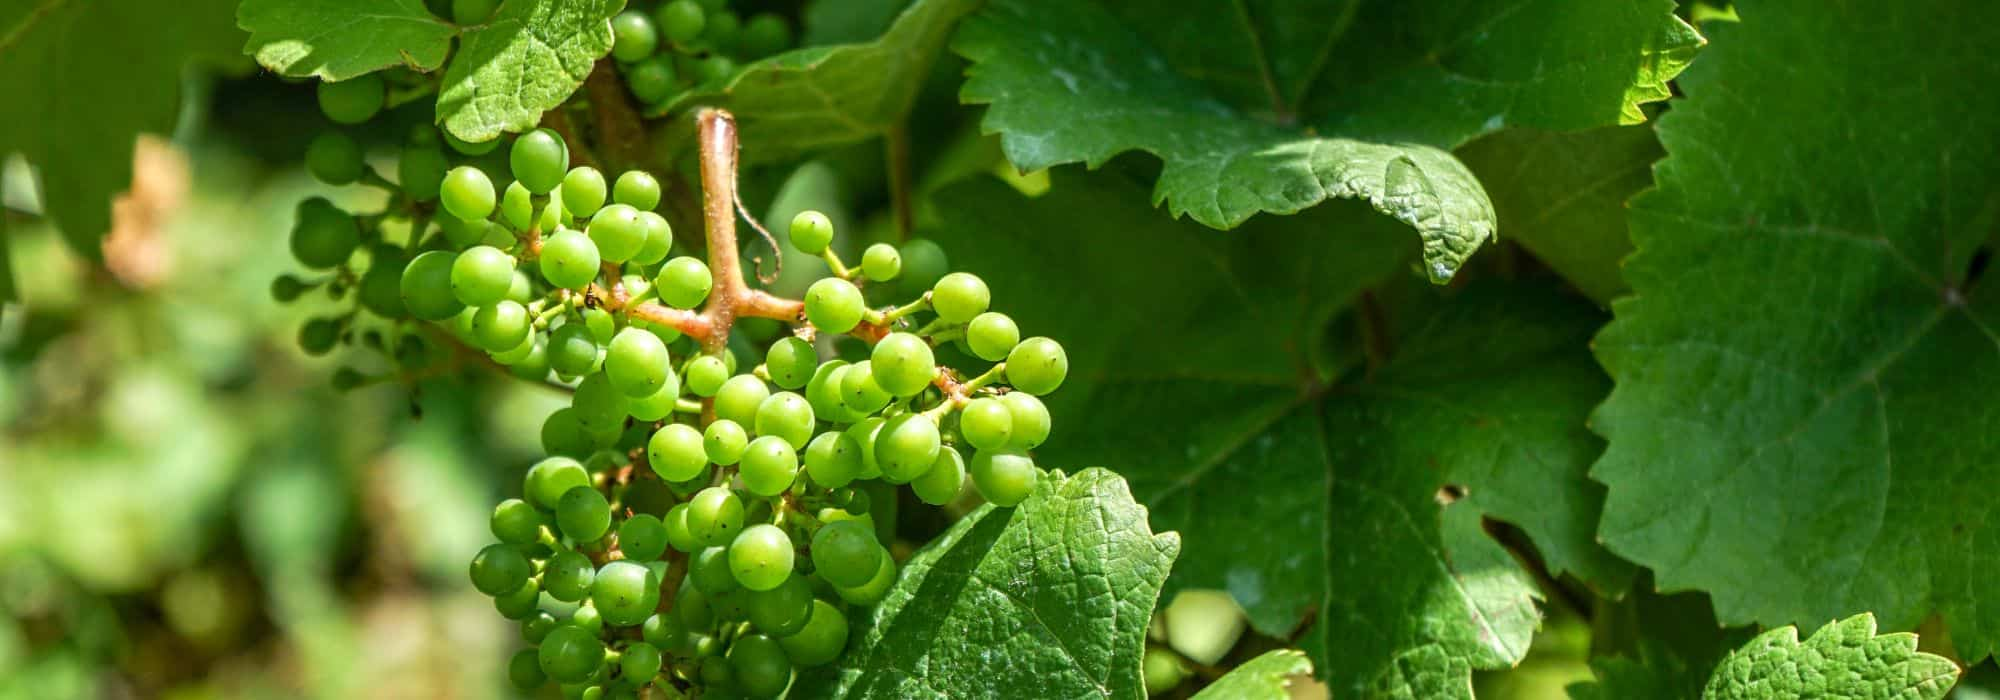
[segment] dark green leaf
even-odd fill
[[[1650,127],[1624,126],[1565,133],[1533,129],[1509,129],[1481,138],[1456,151],[1485,186],[1499,215],[1499,226],[1510,237],[1602,306],[1627,290],[1619,265],[1630,250],[1625,201],[1652,182],[1650,167],[1663,153]]]
[[[1238,666],[1195,695],[1195,700],[1254,700],[1260,698],[1287,700],[1291,697],[1287,688],[1292,677],[1312,673],[1312,664],[1305,654],[1295,650],[1280,649],[1268,652]]]
[[[519,132],[533,128],[545,112],[561,104],[582,84],[597,60],[610,52],[613,38],[608,19],[623,9],[624,0],[550,0],[535,2],[513,1],[504,3],[491,23],[468,29],[442,80],[437,103],[437,121],[458,138],[475,143],[490,140],[505,132]]]
[[[1867,613],[1827,624],[1801,644],[1796,627],[1788,626],[1764,632],[1730,655],[1715,672],[1702,695],[1707,700],[1809,700],[1825,698],[1896,698],[1900,700],[1936,700],[1944,697],[1956,682],[1960,669],[1948,659],[1917,651],[1917,635],[1905,633],[1877,635],[1875,617]]]
[[[1626,596],[1618,600],[1598,599],[1592,612],[1591,667],[1597,677],[1591,681],[1571,684],[1566,691],[1577,700],[1685,700],[1698,697],[1717,664],[1732,650],[1752,637],[1749,628],[1721,628],[1705,595],[1694,593],[1663,595],[1651,592],[1651,581],[1643,577]]]
[[[237,23],[251,35],[243,50],[268,69],[289,77],[316,77],[332,81],[344,80],[374,71],[400,65],[427,72],[441,67],[459,29],[429,12],[422,0],[244,0],[237,12]]]

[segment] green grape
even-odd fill
[[[662,665],[662,655],[659,649],[646,642],[633,642],[624,649],[619,662],[620,674],[625,683],[636,685],[642,685],[654,679],[660,672]],[[655,596],[657,596],[657,587],[655,587]]]
[[[506,544],[493,544],[482,549],[470,563],[470,577],[476,589],[490,596],[496,596],[516,590],[532,574],[529,562],[516,547]]]
[[[460,219],[449,212],[440,212],[435,220],[444,235],[446,241],[452,248],[463,249],[478,245],[487,239],[492,222],[486,220],[468,221]]]
[[[969,469],[975,485],[986,500],[999,507],[1012,507],[1025,500],[1033,491],[1038,478],[1038,470],[1031,458],[1025,453],[1013,450],[980,450],[974,453]]]
[[[681,391],[679,378],[669,369],[661,386],[651,396],[632,398],[628,401],[628,411],[631,417],[642,423],[649,423],[666,419],[675,411]]]
[[[711,9],[706,15],[706,25],[702,38],[715,49],[725,52],[733,52],[740,34],[741,26],[740,18],[733,12],[726,9]]]
[[[886,420],[879,417],[868,417],[849,427],[845,434],[855,441],[861,464],[861,471],[857,478],[866,479],[878,478],[882,475],[874,453],[876,441]]]
[[[896,289],[900,297],[917,297],[930,290],[949,270],[948,260],[942,248],[936,243],[928,239],[912,239],[901,246],[900,251],[903,262],[901,275],[896,279]]]
[[[767,591],[780,585],[792,572],[795,557],[790,537],[781,529],[771,524],[758,523],[745,528],[729,545],[729,568],[741,586],[751,591]]]
[[[456,297],[451,288],[451,280],[456,254],[446,251],[427,251],[414,258],[405,268],[399,282],[399,289],[404,306],[412,316],[423,320],[440,321],[457,315],[466,308]]]
[[[581,312],[586,326],[595,341],[601,344],[608,344],[614,336],[617,329],[616,321],[609,313],[600,308],[586,308]]]
[[[818,366],[818,356],[811,343],[797,337],[785,337],[772,344],[766,354],[766,366],[773,382],[784,389],[798,389],[807,385]]]
[[[474,25],[483,23],[492,16],[501,0],[452,0],[451,7],[451,15],[454,23],[462,25]]]
[[[271,291],[274,300],[281,302],[289,302],[293,301],[310,288],[306,283],[295,275],[287,274],[281,274],[273,279]]]
[[[1018,390],[1029,394],[1044,395],[1056,390],[1066,378],[1069,363],[1063,348],[1054,340],[1044,337],[1033,337],[1017,344],[1008,355],[1006,372],[1008,383]]]
[[[830,245],[833,235],[832,224],[826,215],[818,211],[808,210],[796,215],[791,223],[789,232],[792,245],[800,251],[810,255],[819,255]]]
[[[322,197],[313,197],[302,201],[297,208],[297,222],[291,231],[290,248],[293,255],[308,268],[317,269],[332,268],[347,262],[361,241],[356,219]]]
[[[684,370],[687,387],[696,395],[702,397],[713,397],[728,378],[728,370],[725,364],[720,358],[709,355],[702,355],[689,362]]]
[[[467,221],[482,221],[490,217],[496,206],[496,193],[492,182],[484,172],[472,166],[460,166],[447,171],[440,187],[440,202],[446,211],[459,219]]]
[[[363,149],[353,138],[339,131],[326,131],[314,138],[308,146],[305,156],[306,169],[319,181],[332,185],[345,185],[360,180],[365,168]]]
[[[590,475],[576,459],[562,456],[552,456],[542,460],[530,468],[524,479],[524,497],[529,503],[545,510],[554,510],[563,495],[572,488],[590,484]]]
[[[960,412],[959,421],[960,434],[975,448],[982,450],[1005,448],[1013,438],[1012,410],[1000,400],[995,398],[979,398],[967,403]]]
[[[864,415],[872,414],[884,408],[893,398],[891,394],[882,388],[874,378],[873,360],[866,360],[848,366],[843,373],[841,387],[841,397],[844,404],[855,414]]]
[[[501,144],[501,139],[495,138],[478,142],[469,142],[459,138],[448,130],[443,134],[445,143],[453,150],[463,155],[470,156],[481,156],[491,152]]]
[[[413,124],[409,130],[405,143],[406,146],[435,147],[441,144],[438,130],[430,124]]]
[[[768,591],[754,592],[747,596],[745,607],[750,621],[762,633],[773,637],[780,638],[795,634],[804,628],[813,609],[814,600],[810,585],[802,576],[792,575],[778,586]]]
[[[533,288],[533,283],[528,277],[527,273],[517,268],[511,276],[509,288],[505,298],[524,305],[530,304],[535,299],[537,295]]]
[[[782,17],[772,13],[761,13],[754,16],[744,24],[739,46],[745,55],[752,58],[760,58],[781,52],[790,46],[792,42],[791,30]]]
[[[512,175],[531,192],[535,194],[546,194],[557,187],[567,172],[569,157],[567,147],[560,135],[550,129],[539,128],[522,135],[516,139],[510,153],[509,161]]]
[[[574,457],[585,457],[596,448],[595,442],[577,417],[573,409],[565,406],[554,411],[545,419],[540,434],[542,447],[546,453]]]
[[[685,44],[701,36],[705,28],[705,14],[701,6],[693,0],[673,0],[662,5],[658,8],[656,17],[660,31],[672,42],[678,44]]]
[[[550,284],[563,289],[582,290],[595,280],[601,263],[598,247],[592,239],[581,232],[566,228],[559,229],[544,239],[539,266],[543,276]]]
[[[896,581],[896,566],[893,558],[884,553],[879,558],[879,564],[872,577],[864,584],[852,587],[834,586],[835,593],[849,604],[860,606],[871,606],[881,602]]]
[[[615,262],[624,262],[636,255],[645,244],[647,233],[636,209],[626,205],[613,204],[604,207],[590,219],[587,229],[588,236],[596,245],[604,261]]]
[[[645,565],[629,560],[615,560],[607,563],[599,569],[591,586],[591,601],[606,623],[615,626],[637,626],[653,613],[659,602],[660,586],[657,576]]]
[[[551,631],[562,624],[553,615],[539,610],[521,623],[523,640],[531,644],[539,644],[547,635]]]
[[[906,413],[887,420],[876,439],[874,449],[877,464],[885,479],[893,483],[907,483],[928,471],[936,459],[941,446],[941,436],[936,422],[928,416],[918,413]]]
[[[614,336],[608,347],[602,370],[613,385],[628,397],[650,396],[660,390],[672,373],[670,356],[664,342],[656,334],[634,327],[626,327]]]
[[[434,145],[427,146],[407,145],[398,159],[398,183],[405,194],[415,201],[426,202],[438,198],[448,169],[450,165],[441,148]],[[465,218],[483,218],[479,217],[460,217]]]
[[[1167,693],[1180,685],[1187,675],[1187,670],[1178,657],[1172,652],[1162,648],[1149,646],[1145,651],[1142,662],[1144,688],[1149,696]]]
[[[685,656],[685,651],[691,651],[688,628],[678,615],[670,612],[655,614],[647,618],[641,625],[642,638],[644,642],[664,651],[680,656]]]
[[[815,423],[815,416],[810,405],[803,397],[791,392],[779,392],[771,395],[760,403],[755,415],[754,424],[757,435],[780,437],[790,445],[805,445],[811,437]]]
[[[670,509],[665,520],[669,543],[672,548],[683,553],[690,553],[698,551],[702,546],[700,541],[694,537],[687,525],[688,504],[682,503],[674,506]]]
[[[663,479],[670,482],[686,481],[699,475],[709,464],[704,448],[702,434],[691,426],[676,423],[665,426],[653,434],[648,443],[648,462],[652,469]]]
[[[526,691],[539,688],[547,683],[548,678],[540,666],[536,649],[522,649],[514,654],[508,665],[508,676],[511,683],[518,689]]]
[[[595,569],[587,557],[575,551],[559,551],[546,561],[542,574],[543,589],[550,597],[563,602],[578,602],[587,596],[595,576]]]
[[[321,356],[329,352],[338,343],[341,327],[338,319],[319,318],[310,320],[302,326],[298,340],[302,350],[310,356]]]
[[[710,269],[701,261],[692,257],[683,256],[670,259],[663,265],[654,282],[657,295],[668,304],[677,308],[691,309],[701,304],[707,297],[711,290],[713,282]]]
[[[573,612],[567,626],[583,630],[595,637],[601,636],[603,632],[604,622],[600,611],[587,601]],[[588,596],[588,590],[583,594]]]
[[[849,423],[859,419],[845,405],[841,396],[842,383],[847,363],[842,360],[834,359],[821,364],[815,370],[806,387],[806,396],[817,417],[834,423]]]
[[[729,489],[722,487],[708,487],[697,493],[688,503],[687,522],[689,532],[702,542],[712,547],[727,545],[743,530],[745,510],[741,500]]]
[[[636,10],[628,10],[617,15],[610,21],[614,39],[612,54],[617,61],[628,63],[636,61],[652,56],[657,48],[658,34],[651,18]]]
[[[865,249],[862,260],[862,271],[867,279],[875,281],[889,281],[895,279],[902,270],[902,258],[894,246],[884,243],[876,243]]]
[[[494,607],[505,619],[516,620],[523,620],[533,615],[538,609],[541,593],[538,583],[532,579],[528,579],[513,591],[494,598]]]
[[[998,312],[984,312],[971,319],[965,333],[965,340],[973,355],[982,359],[995,362],[1005,359],[1020,341],[1019,329],[1011,318]]]
[[[490,530],[502,542],[515,545],[529,545],[538,541],[544,521],[543,516],[524,500],[510,498],[503,501],[497,505],[490,519]]]
[[[731,59],[726,56],[718,55],[713,55],[695,62],[695,72],[698,84],[712,84],[724,81],[734,75],[737,69],[737,64]]]
[[[835,606],[825,601],[814,600],[805,625],[794,635],[779,638],[778,642],[793,665],[802,668],[816,667],[833,661],[844,651],[849,635],[849,626],[845,615]]]
[[[728,419],[717,419],[704,430],[703,441],[704,452],[710,462],[724,466],[737,464],[748,446],[748,436],[739,423]]]
[[[691,574],[677,593],[672,612],[691,630],[707,630],[712,628],[716,622],[712,607],[709,602],[707,594],[703,591],[694,576]],[[718,569],[733,583],[733,579],[727,573],[726,561]],[[694,564],[690,564],[690,571],[694,571]],[[699,554],[695,558],[696,562],[701,558]]]
[[[1011,411],[1012,436],[1009,447],[1016,450],[1028,450],[1040,446],[1047,438],[1051,429],[1051,418],[1044,404],[1031,394],[1019,392],[1010,392],[998,398]]]
[[[604,206],[606,196],[607,184],[601,172],[591,166],[578,166],[569,170],[562,182],[560,189],[562,204],[565,211],[575,217],[590,217]]]
[[[491,305],[504,299],[511,289],[516,261],[512,256],[494,247],[481,245],[467,249],[454,259],[451,270],[451,289],[455,298],[466,306],[479,307]]]
[[[814,483],[827,488],[840,488],[846,486],[860,475],[862,465],[858,444],[844,432],[829,431],[821,434],[813,439],[806,450],[804,467]]]
[[[386,100],[386,86],[379,73],[368,73],[347,80],[336,82],[321,81],[317,88],[318,103],[323,113],[334,122],[344,124],[357,124],[367,121],[382,109]]]
[[[825,524],[815,533],[811,542],[810,551],[815,570],[821,578],[834,585],[853,587],[865,585],[876,573],[879,566],[878,558],[884,555],[873,531],[857,520],[844,520]]]
[[[870,356],[871,377],[877,386],[897,397],[913,396],[927,388],[936,377],[938,372],[933,353],[929,345],[915,334],[897,331],[886,336],[875,345]]]
[[[671,57],[666,56],[654,56],[624,67],[625,85],[641,104],[652,105],[664,102],[674,95],[678,87]]]
[[[356,370],[349,367],[341,367],[336,369],[330,380],[332,387],[337,391],[348,391],[358,387],[367,379]]]
[[[735,693],[736,689],[735,673],[723,656],[705,658],[699,668],[698,674],[700,681],[706,688],[703,696],[704,700],[741,700],[742,696],[739,694],[732,698],[726,696]]]
[[[573,376],[578,376],[593,372],[599,359],[599,347],[581,322],[569,322],[555,328],[549,334],[549,355],[551,367],[558,373]]]
[[[709,546],[696,553],[689,563],[689,577],[694,586],[705,594],[712,595],[734,590],[740,586],[729,569],[726,546]]]
[[[759,496],[776,497],[788,490],[796,479],[799,467],[797,454],[792,446],[782,437],[766,435],[756,439],[749,444],[740,461],[739,474],[745,489]]]
[[[638,217],[645,236],[645,241],[640,250],[630,261],[642,265],[652,265],[665,259],[672,249],[673,241],[671,225],[662,215],[651,211],[640,211]]]
[[[618,527],[618,541],[620,550],[628,561],[649,562],[659,559],[665,552],[668,546],[667,529],[664,523],[657,517],[642,512],[628,518]]]
[[[962,490],[966,471],[965,461],[958,451],[950,446],[944,446],[939,451],[938,456],[929,469],[910,483],[912,490],[921,501],[931,505],[942,506],[954,500]]]
[[[587,680],[600,669],[605,660],[605,648],[595,636],[584,630],[573,626],[564,626],[552,631],[544,640],[539,650],[540,667],[550,678],[562,683],[573,683]]]
[[[618,177],[613,187],[612,201],[630,206],[642,211],[653,211],[658,207],[661,197],[661,189],[657,179],[643,170],[627,170]]]
[[[611,515],[609,503],[603,494],[594,488],[586,486],[573,488],[561,497],[556,510],[556,521],[560,529],[566,536],[579,543],[593,542],[603,537],[609,530]]]
[[[498,208],[501,220],[514,230],[527,231],[534,223],[533,196],[522,183],[516,181],[509,184],[502,194]]]
[[[732,377],[719,389],[713,401],[714,414],[718,418],[733,421],[741,425],[754,425],[757,410],[765,399],[770,396],[770,391],[763,381],[752,375],[745,374]]]
[[[949,323],[966,323],[987,310],[990,303],[990,292],[982,279],[969,273],[955,272],[943,276],[932,289],[932,306],[940,318]]]
[[[609,380],[604,373],[591,374],[578,384],[573,393],[571,406],[586,429],[597,431],[622,429],[622,424],[629,413],[629,399],[610,384]]]
[[[544,231],[552,231],[562,227],[575,227],[575,218],[562,207],[561,189],[559,185],[548,193],[548,199],[541,208],[540,215],[536,222],[540,229]]]

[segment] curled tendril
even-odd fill
[[[763,256],[753,255],[751,259],[757,270],[757,279],[762,283],[768,285],[777,279],[782,274],[783,254],[774,237],[747,209],[738,195],[735,199],[735,206],[741,218],[760,234],[771,250],[775,263],[774,268],[767,276],[763,270]]]

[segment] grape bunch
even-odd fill
[[[737,74],[740,63],[755,60],[790,49],[794,42],[792,30],[783,17],[769,12],[752,15],[746,22],[728,7],[727,0],[667,0],[647,11],[631,8],[612,19],[614,38],[612,56],[618,63],[629,91],[643,105],[661,105],[693,87],[722,83]]]

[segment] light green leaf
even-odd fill
[[[1457,154],[1485,185],[1499,216],[1499,225],[1511,238],[1602,306],[1627,290],[1619,265],[1632,248],[1628,234],[1626,200],[1652,183],[1651,165],[1664,155],[1652,130],[1642,126],[1623,126],[1572,132],[1557,132],[1534,129],[1509,129],[1481,138],[1458,149]]]
[[[427,72],[442,66],[459,28],[430,13],[422,0],[244,0],[237,12],[237,24],[251,34],[243,50],[268,69],[289,77],[316,77],[331,81],[344,80],[374,71],[400,65]]]
[[[1600,533],[1611,549],[1655,570],[1662,590],[1707,590],[1723,623],[1787,624],[1871,609],[1890,629],[1908,629],[1939,613],[1966,659],[1980,659],[2000,648],[2000,608],[1990,601],[2000,557],[2000,509],[1985,486],[2000,480],[2000,334],[2000,295],[1968,280],[1972,256],[1994,228],[2000,171],[1967,154],[2000,152],[1998,63],[1978,58],[2000,43],[2000,8],[1941,1],[1835,6],[1801,0],[1743,6],[1741,23],[1715,23],[1715,47],[1681,81],[1687,95],[1657,127],[1668,155],[1655,169],[1658,188],[1632,201],[1633,254],[1624,268],[1635,294],[1615,304],[1617,318],[1594,343],[1617,387],[1592,420],[1611,445],[1591,474],[1610,487]],[[1850,97],[1863,107],[1827,110],[1828,95]]]
[[[1296,650],[1281,649],[1268,652],[1238,666],[1195,695],[1194,700],[1253,700],[1259,698],[1287,700],[1291,697],[1287,689],[1293,676],[1311,673],[1313,667],[1306,655]]]
[[[1162,584],[1181,546],[1176,533],[1154,534],[1121,478],[1104,469],[1086,469],[1070,477],[1054,470],[1044,474],[1034,496],[1015,509],[979,508],[902,565],[898,582],[883,602],[856,620],[852,644],[836,666],[803,673],[793,686],[792,697],[892,698],[1007,697],[1032,698],[1106,697],[1144,698],[1140,666],[1146,628]]]
[[[130,186],[134,145],[139,133],[169,134],[179,115],[183,69],[198,59],[233,57],[240,41],[227,0],[191,0],[170,3],[147,0],[78,0],[54,3],[10,3],[0,10],[0,115],[0,153],[21,152],[40,170],[44,210],[82,255],[99,256],[98,240],[109,230],[112,197]]]
[[[442,81],[437,102],[437,122],[461,140],[476,142],[491,140],[504,132],[521,132],[535,127],[543,113],[564,102],[584,81],[598,59],[608,54],[614,41],[608,20],[624,8],[624,0],[547,0],[532,2],[513,0],[502,5],[497,15],[486,25],[467,29]]]
[[[1426,7],[1431,3],[1347,2],[1196,3],[1162,14],[1153,5],[1124,1],[995,0],[965,23],[953,48],[973,61],[962,99],[990,105],[983,127],[1001,134],[1007,157],[1024,170],[1077,161],[1095,166],[1124,151],[1143,150],[1164,161],[1154,199],[1213,228],[1233,228],[1259,212],[1290,214],[1332,198],[1361,199],[1418,230],[1424,242],[1425,268],[1435,281],[1448,280],[1495,230],[1495,213],[1476,179],[1445,150],[1507,124],[1568,128],[1632,121],[1639,101],[1666,97],[1664,84],[1689,58],[1701,39],[1672,15],[1672,2],[1603,3],[1572,0],[1458,3],[1469,7]]]
[[[1949,659],[1917,651],[1917,635],[1905,633],[1877,635],[1875,618],[1865,613],[1823,626],[1801,645],[1796,627],[1788,626],[1762,633],[1724,660],[1709,682],[1702,696],[1707,700],[1802,700],[1826,698],[1874,698],[1906,700],[1935,700],[1944,697],[1956,681],[1960,671]]]

